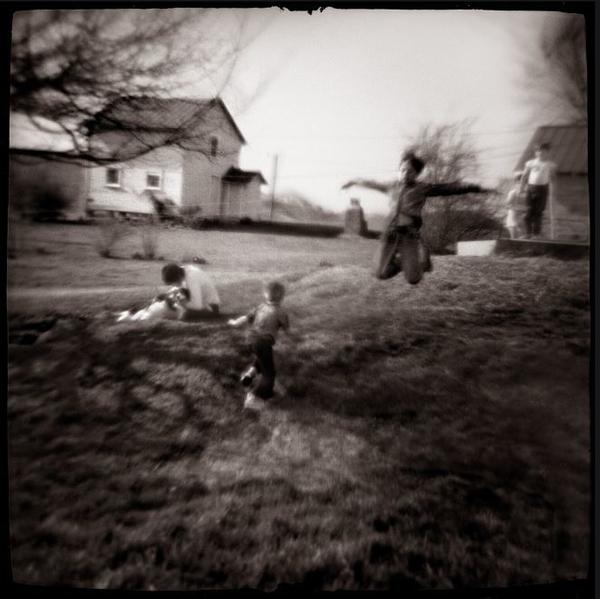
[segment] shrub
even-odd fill
[[[449,251],[449,247],[460,241],[495,238],[500,237],[503,227],[502,222],[494,205],[482,198],[458,196],[442,198],[438,201],[431,201],[425,208],[423,212],[423,219],[422,238],[432,251],[438,253],[444,253]]]
[[[98,236],[96,242],[96,248],[99,254],[103,257],[111,257],[115,245],[121,240],[128,236],[131,232],[130,226],[125,223],[109,219],[107,219],[100,222],[98,226]]]
[[[152,226],[142,226],[140,230],[142,246],[142,256],[147,259],[154,259],[157,254],[157,250],[159,234],[158,229]]]
[[[70,201],[58,187],[47,187],[45,188],[37,188],[33,190],[30,203],[31,216],[33,220],[42,221],[51,221],[60,218],[65,210],[70,206]]]
[[[190,228],[201,228],[197,226],[202,220],[200,207],[184,207],[180,209],[180,221],[183,226]]]

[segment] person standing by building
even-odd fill
[[[506,211],[505,226],[509,233],[511,239],[517,238],[520,229],[517,214],[519,213],[520,185],[522,174],[521,172],[516,172],[514,176],[513,186],[509,191],[506,198]]]
[[[524,221],[526,238],[539,238],[541,234],[541,228],[543,216],[548,200],[553,203],[555,198],[556,176],[556,164],[548,159],[548,153],[550,149],[550,143],[539,143],[535,149],[535,158],[527,161],[521,178],[520,191],[526,193],[526,212]]]

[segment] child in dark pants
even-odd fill
[[[250,338],[251,346],[255,357],[253,364],[244,373],[241,378],[243,384],[250,387],[244,403],[244,408],[249,409],[260,410],[266,406],[266,402],[273,397],[276,373],[273,356],[273,347],[276,341],[279,330],[289,331],[289,319],[287,314],[281,306],[285,293],[284,285],[276,280],[266,284],[263,292],[265,301],[247,314],[236,319],[230,319],[227,324],[236,327],[246,324],[251,324]]]
[[[422,183],[419,178],[425,166],[424,160],[416,156],[413,151],[406,151],[402,157],[396,181],[386,183],[362,179],[354,179],[343,185],[342,189],[356,185],[390,194],[392,209],[385,223],[376,257],[375,276],[380,279],[389,279],[403,270],[406,280],[411,284],[416,284],[423,278],[423,273],[431,271],[432,267],[429,249],[420,240],[420,230],[422,223],[422,210],[428,197],[458,195],[486,191],[478,185],[456,183]]]

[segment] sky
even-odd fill
[[[339,187],[350,178],[363,177],[389,181],[394,175],[401,152],[421,126],[469,120],[473,143],[478,152],[480,168],[478,183],[495,186],[500,178],[510,176],[536,126],[549,123],[546,115],[528,100],[522,67],[525,54],[532,50],[547,13],[539,11],[329,9],[311,14],[274,8],[236,9],[218,9],[218,20],[228,23],[243,21],[246,35],[254,40],[242,51],[228,85],[220,92],[248,143],[242,151],[241,168],[261,171],[269,183],[263,191],[278,194],[295,191],[323,207],[338,211],[346,209],[350,196]],[[386,212],[388,205],[384,195],[368,191],[359,193],[361,202],[366,212]]]

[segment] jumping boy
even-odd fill
[[[403,271],[406,279],[410,284],[416,284],[422,279],[423,273],[432,269],[429,249],[420,241],[420,231],[422,224],[422,209],[428,197],[439,196],[459,195],[467,193],[487,191],[477,185],[450,183],[429,184],[417,180],[425,166],[425,162],[412,151],[406,151],[402,157],[396,182],[382,183],[370,180],[360,179],[352,180],[343,185],[342,189],[357,185],[389,194],[391,199],[392,208],[384,226],[379,250],[376,259],[375,276],[380,279],[388,279]]]
[[[285,288],[283,284],[277,281],[271,281],[264,286],[263,294],[265,301],[247,314],[236,319],[227,320],[230,326],[237,327],[247,324],[251,325],[250,340],[254,356],[254,363],[242,374],[241,383],[250,388],[245,398],[244,409],[260,410],[267,406],[267,401],[273,397],[276,373],[273,355],[273,347],[276,341],[279,330],[289,331],[289,319],[287,313],[281,306],[285,293]]]

